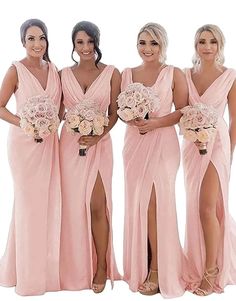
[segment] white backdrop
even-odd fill
[[[126,67],[130,67],[140,64],[140,59],[136,50],[136,38],[139,30],[146,22],[158,22],[166,28],[169,39],[168,58],[166,62],[182,68],[191,66],[191,60],[193,52],[193,40],[196,29],[204,24],[209,23],[218,24],[226,36],[225,65],[236,69],[236,20],[233,5],[234,1],[202,0],[193,1],[189,0],[147,0],[143,1],[121,0],[114,1],[104,0],[90,0],[85,1],[75,0],[58,1],[8,0],[0,9],[0,35],[1,39],[0,74],[0,81],[13,60],[23,59],[26,50],[21,46],[19,31],[20,26],[27,18],[41,18],[46,24],[49,30],[49,39],[50,43],[49,52],[51,60],[57,65],[59,69],[72,64],[70,57],[72,48],[71,33],[73,26],[78,22],[84,20],[91,21],[98,25],[101,31],[101,48],[103,55],[102,62],[115,65],[121,71]],[[113,141],[114,153],[113,199],[113,220],[114,244],[118,267],[122,274],[122,253],[124,202],[123,183],[122,150],[125,126],[119,121],[111,133]],[[11,215],[14,196],[13,197],[12,181],[7,159],[7,143],[8,125],[0,120],[0,257],[3,253],[5,248]],[[99,296],[95,296],[92,291],[47,293],[43,296],[37,297],[38,300],[63,300],[67,298],[74,300],[80,300],[110,299],[117,300],[123,298],[134,300],[144,300],[145,296],[130,292],[127,285],[118,281],[112,291],[108,282],[105,292]],[[180,166],[176,186],[177,209],[181,241],[183,244],[184,236],[185,214],[185,196],[183,182],[182,168]],[[236,220],[236,189],[234,184],[236,180],[236,156],[235,156],[231,176],[229,205],[232,214]],[[236,287],[228,286],[223,295],[211,295],[207,300],[225,300],[236,295]],[[14,293],[14,288],[0,288],[0,298],[5,301],[8,297],[12,300],[22,299]],[[181,299],[186,300],[192,300],[197,297],[187,292]],[[8,106],[14,113],[15,107],[15,101],[13,96]]]

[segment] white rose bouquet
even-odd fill
[[[94,101],[90,100],[84,100],[79,102],[76,106],[69,110],[68,111],[65,116],[65,123],[67,131],[73,133],[71,134],[79,133],[82,135],[97,135],[99,136],[103,134],[105,126],[108,126],[109,120],[105,113],[101,111]],[[79,153],[81,157],[86,155],[86,146],[80,145]]]
[[[183,134],[184,138],[188,140],[193,142],[197,142],[197,145],[199,149],[199,154],[203,155],[207,153],[207,144],[210,140],[214,138],[217,131],[217,122],[218,118],[216,110],[212,106],[206,105],[202,103],[197,103],[192,106],[188,106],[184,107],[181,111],[183,115],[180,119],[180,126],[181,134]]]
[[[37,95],[39,96],[34,96],[28,99],[20,110],[19,113],[19,117],[21,118],[20,122],[20,126],[24,131],[26,135],[33,137],[35,142],[40,143],[44,141],[42,140],[52,133],[56,132],[59,126],[60,122],[58,115],[58,110],[52,100],[47,96]]]
[[[121,119],[127,122],[128,121],[138,118],[143,118],[148,119],[148,113],[153,112],[158,110],[160,105],[160,101],[158,97],[152,88],[146,87],[140,83],[133,83],[128,85],[126,90],[120,93],[117,100],[118,105],[118,109],[117,113]]]

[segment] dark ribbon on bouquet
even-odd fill
[[[149,114],[147,113],[144,117],[145,120],[148,120],[149,118]],[[145,133],[139,133],[142,135],[147,134]]]

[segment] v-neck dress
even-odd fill
[[[0,261],[0,285],[7,286],[16,286],[16,292],[21,295],[37,295],[42,294],[47,291],[55,291],[60,289],[59,274],[59,257],[60,235],[61,205],[61,194],[59,160],[59,145],[57,133],[49,135],[42,143],[36,143],[32,137],[28,137],[20,127],[11,125],[8,140],[8,150],[9,162],[12,174],[14,187],[14,206],[12,219],[7,246],[4,256]],[[61,88],[60,79],[55,66],[49,62],[49,68],[47,86],[44,90],[35,76],[20,62],[14,62],[17,71],[19,87],[15,93],[17,113],[21,107],[30,97],[41,95],[50,97],[59,110],[61,98]]]
[[[127,126],[125,137],[123,153],[125,181],[125,215],[124,238],[124,279],[128,282],[129,286],[132,291],[137,291],[139,286],[145,281],[148,273],[148,208],[153,185],[154,185],[156,194],[157,237],[158,245],[158,276],[161,295],[167,298],[180,296],[185,292],[184,269],[185,261],[179,237],[176,211],[175,196],[175,186],[176,176],[180,161],[180,152],[178,140],[174,126],[160,128],[149,132],[144,135],[140,135],[138,129],[132,126]],[[161,102],[159,110],[151,114],[151,116],[164,116],[171,112],[173,101],[172,83],[174,66],[168,66],[162,69],[155,83],[152,87],[159,97]],[[132,83],[132,69],[126,68],[122,75],[122,92],[126,89],[127,85]]]
[[[112,281],[120,278],[116,265],[112,241],[112,179],[113,159],[111,138],[109,133],[104,136],[97,144],[89,148],[86,156],[79,156],[79,146],[78,141],[80,134],[73,135],[67,131],[63,125],[60,142],[60,156],[62,179],[62,224],[61,245],[60,270],[61,288],[68,290],[79,290],[91,288],[94,275],[96,271],[96,255],[91,226],[91,214],[90,209],[91,195],[99,172],[105,189],[106,199],[107,217],[109,224],[109,240],[107,254],[107,275]],[[85,94],[84,94],[70,67],[62,70],[61,79],[64,98],[64,103],[67,110],[71,109],[82,100],[91,99],[95,101],[103,112],[107,112],[110,102],[110,83],[114,68],[113,66],[107,66],[92,84]]]
[[[189,286],[190,290],[194,290],[199,286],[205,267],[205,247],[202,228],[199,213],[199,197],[202,181],[210,161],[214,166],[219,177],[221,192],[218,196],[217,205],[217,215],[220,222],[220,243],[217,258],[217,263],[220,272],[216,280],[215,292],[222,292],[224,288],[227,284],[236,284],[236,225],[229,213],[228,204],[228,188],[230,176],[230,140],[228,127],[223,117],[228,100],[228,94],[236,78],[236,71],[232,69],[225,70],[209,87],[200,97],[191,77],[191,69],[185,69],[186,76],[189,89],[189,99],[190,105],[201,102],[205,104],[212,105],[218,112],[218,120],[217,133],[215,139],[208,144],[207,155],[200,155],[198,150],[194,143],[184,140],[183,145],[183,162],[185,179],[187,204],[186,233],[185,249],[190,265],[190,273]]]

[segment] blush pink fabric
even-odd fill
[[[176,211],[175,196],[175,186],[176,174],[179,167],[180,159],[180,153],[178,140],[174,126],[156,129],[141,136],[136,127],[128,126],[126,132],[123,153],[124,161],[125,183],[125,220],[124,243],[124,279],[128,282],[129,286],[132,291],[137,291],[139,285],[145,281],[148,271],[148,239],[147,220],[148,208],[152,187],[154,184],[157,200],[158,275],[161,294],[165,297],[175,297],[180,296],[184,293],[185,287],[185,283],[183,277],[185,261],[182,248],[179,239]],[[158,95],[161,101],[160,111],[151,114],[151,116],[163,116],[170,113],[173,102],[172,85],[174,66],[166,66],[160,73],[155,83],[152,87]],[[122,76],[122,90],[125,90],[128,84],[132,83],[132,74],[131,69],[125,69]]]
[[[227,284],[236,284],[236,226],[235,221],[230,217],[228,206],[228,187],[230,176],[230,142],[228,128],[223,116],[228,99],[228,94],[236,77],[236,71],[232,69],[228,69],[214,81],[201,97],[199,95],[191,79],[191,69],[186,69],[186,76],[189,88],[189,101],[191,105],[200,102],[211,105],[218,111],[219,118],[216,137],[213,142],[208,143],[207,155],[200,155],[198,150],[194,143],[184,140],[183,149],[183,163],[184,167],[187,201],[186,237],[185,246],[186,253],[190,264],[189,278],[189,289],[194,290],[198,287],[202,278],[205,267],[205,247],[199,213],[199,195],[202,181],[210,161],[214,165],[219,177],[221,189],[217,202],[217,214],[220,221],[220,242],[217,261],[220,272],[216,280],[215,292],[222,292],[224,288]]]
[[[59,280],[59,257],[60,235],[61,205],[61,195],[59,161],[59,146],[57,134],[51,134],[41,143],[34,142],[33,138],[26,136],[21,128],[11,125],[10,130],[8,144],[9,161],[14,183],[14,193],[15,197],[13,214],[6,251],[0,262],[0,284],[4,286],[16,286],[16,292],[21,295],[40,295],[47,291],[56,291],[60,289]],[[49,70],[46,90],[44,90],[37,79],[21,62],[14,62],[18,76],[19,87],[15,94],[16,99],[17,111],[30,97],[38,95],[47,95],[55,103],[59,111],[61,96],[61,89],[59,75],[54,65],[49,62]]]
[[[116,265],[112,242],[112,172],[113,164],[112,145],[110,134],[105,135],[97,144],[89,149],[85,157],[79,156],[79,146],[78,141],[80,134],[73,135],[67,132],[65,126],[63,126],[60,143],[60,154],[62,177],[62,193],[63,197],[62,216],[62,225],[61,246],[60,269],[61,288],[68,290],[79,290],[91,288],[94,275],[96,271],[96,254],[93,241],[91,225],[90,201],[92,192],[98,173],[100,173],[103,183],[106,195],[107,215],[109,226],[109,241],[107,255],[107,276],[113,281],[120,278]],[[61,77],[64,97],[64,102],[66,109],[70,109],[82,100],[91,99],[95,101],[99,104],[102,111],[106,112],[110,103],[110,83],[114,67],[112,66],[107,66],[84,94],[70,67],[63,69]]]

